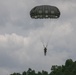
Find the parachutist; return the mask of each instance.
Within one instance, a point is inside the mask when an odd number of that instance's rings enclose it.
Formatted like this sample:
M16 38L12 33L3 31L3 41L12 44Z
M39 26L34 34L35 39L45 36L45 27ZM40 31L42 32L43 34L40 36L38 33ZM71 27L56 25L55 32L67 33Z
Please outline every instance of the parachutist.
M44 49L43 48L44 52L45 57L46 56L48 44L49 42L48 40L47 44L43 44L45 43L41 41Z
M40 6L35 6L35 7L31 9L30 13L30 17L33 19L43 19L47 18L48 20L48 18L52 19L56 19L60 17L60 13L61 14L59 9L55 6L45 5L38 5ZM48 39L47 43L46 41L44 45L44 41L41 40L42 43L44 48L44 54L46 57L48 42L49 44L50 39Z
M46 57L47 48L45 46L44 50L44 54Z

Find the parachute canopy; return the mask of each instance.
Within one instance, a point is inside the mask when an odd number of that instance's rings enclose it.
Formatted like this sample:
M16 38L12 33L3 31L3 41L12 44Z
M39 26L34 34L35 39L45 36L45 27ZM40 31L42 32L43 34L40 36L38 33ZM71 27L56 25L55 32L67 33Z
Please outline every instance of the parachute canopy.
M30 12L31 19L32 18L36 19L41 18L41 19L44 18L59 18L60 16L60 12L58 8L54 6L46 5L39 5L41 6L37 6L33 8Z

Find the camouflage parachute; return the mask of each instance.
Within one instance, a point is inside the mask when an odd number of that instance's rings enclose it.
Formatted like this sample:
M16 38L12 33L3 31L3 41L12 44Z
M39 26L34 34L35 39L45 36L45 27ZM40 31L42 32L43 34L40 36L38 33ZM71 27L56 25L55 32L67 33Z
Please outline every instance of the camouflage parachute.
M60 12L58 8L54 6L46 5L39 5L41 6L37 6L33 8L30 12L31 19L32 18L36 19L41 18L41 19L44 18L54 18L55 19L60 17Z

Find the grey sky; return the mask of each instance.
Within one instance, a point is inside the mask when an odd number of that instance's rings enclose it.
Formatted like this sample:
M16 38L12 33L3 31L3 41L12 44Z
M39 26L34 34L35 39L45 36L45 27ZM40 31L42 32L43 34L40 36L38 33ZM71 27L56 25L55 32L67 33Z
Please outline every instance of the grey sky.
M28 68L31 68L37 71L40 71L45 70L49 72L52 65L63 65L66 60L67 59L71 58L74 60L76 60L76 24L76 0L0 0L0 74L3 75L9 75L10 73L17 72L22 72L26 70L27 72ZM60 18L56 20L44 19L45 20L40 19L40 20L31 19L29 14L31 9L38 5L50 5L58 7L61 13L61 14ZM43 48L42 44L40 40L44 41L44 43L48 41L48 38L50 41L48 46L48 50L46 58L43 53Z

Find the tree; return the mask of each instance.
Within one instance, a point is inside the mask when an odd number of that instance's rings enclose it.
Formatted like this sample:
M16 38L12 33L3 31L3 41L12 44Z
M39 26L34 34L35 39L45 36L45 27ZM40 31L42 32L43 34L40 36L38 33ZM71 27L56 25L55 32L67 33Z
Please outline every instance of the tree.
M42 74L39 70L37 74L38 75L42 75Z
M26 75L26 74L25 70L22 74L22 75Z
M43 70L42 71L42 75L48 75L48 72Z
M66 67L70 67L73 63L72 59L68 59L67 61L66 59L65 65Z
M9 74L12 75L22 75L19 73L12 73L14 74Z
M74 63L72 59L68 59L67 61L66 59L65 65L60 66L56 65L53 65L51 68L51 72L48 74L48 72L43 70L42 71L41 73L39 70L37 74L34 69L33 71L30 67L27 72L25 70L22 74L18 73L9 74L11 75L76 75L76 60Z

